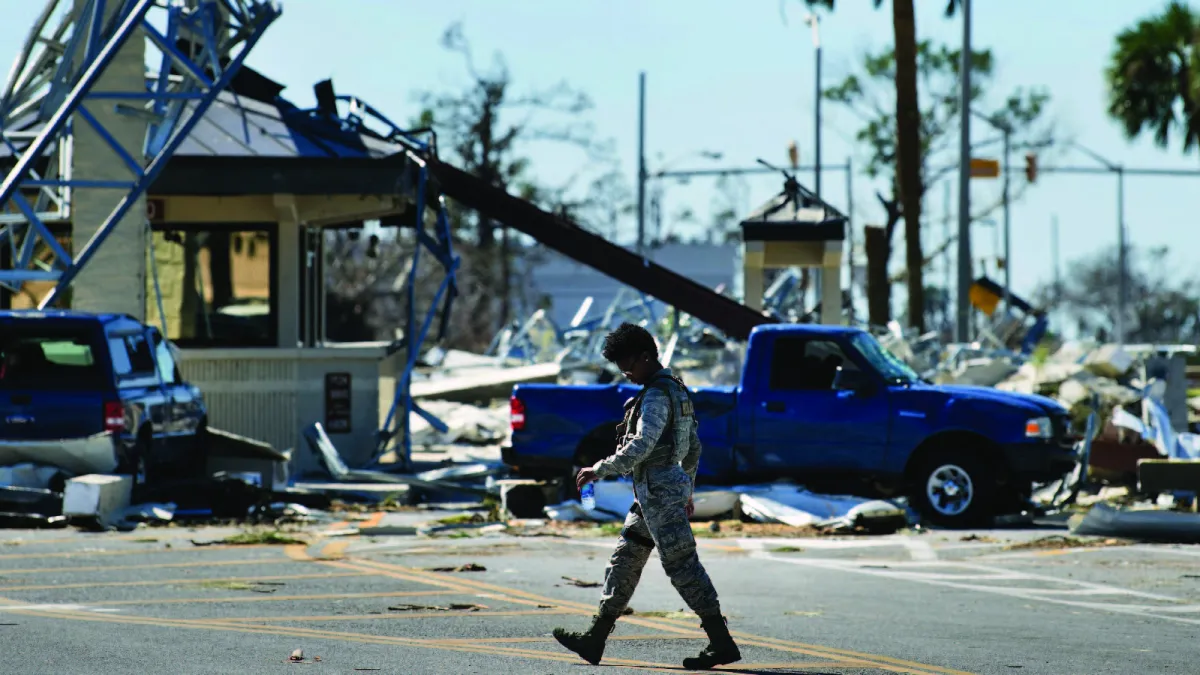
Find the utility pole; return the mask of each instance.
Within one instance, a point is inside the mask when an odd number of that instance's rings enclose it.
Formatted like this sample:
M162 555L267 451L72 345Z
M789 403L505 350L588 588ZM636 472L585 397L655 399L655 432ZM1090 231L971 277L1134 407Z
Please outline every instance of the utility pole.
M1124 178L1125 174L1123 166L1117 166L1116 170L1118 181L1117 201L1118 219L1118 266L1119 270L1118 303L1118 310L1116 320L1116 337L1118 345L1124 345L1126 337L1126 326L1128 294L1127 239L1125 219L1124 196Z
M952 230L951 225L952 219L951 184L946 180L943 184L944 218L943 217L945 249L943 253L943 272L944 276L942 309L943 313L943 330L950 330L949 321L951 305L950 297L950 291L952 280L951 266L952 254L949 243L952 237Z
M645 124L646 74L643 70L639 75L638 145L638 177L637 200L637 246L636 250L639 255L644 255L646 215L645 207L647 176L645 158Z
M969 293L971 284L970 207L970 163L971 153L970 140L971 44L971 0L961 0L963 40L962 45L960 124L961 130L959 180L958 249L958 271L956 341L964 343L969 341L970 309Z
M853 215L853 197L852 168L851 161L848 157L846 175L846 192L847 196L846 213L846 227L848 243L848 257L850 272L850 281L848 287L849 291L848 296L849 301L848 306L849 323L853 325L855 318L854 300L855 258L855 235Z
M815 78L814 149L815 153L814 164L814 193L818 198L822 197L821 187L822 171L822 119L821 114L822 92L822 50L819 27L819 17L814 13L810 13L806 19L812 29L812 38L815 51Z
M1004 156L1003 161L1004 171L1002 191L1003 213L1004 287L1004 304L1006 313L1011 311L1011 252L1010 189L1010 174L1011 126L1006 122L1003 128L1003 147Z

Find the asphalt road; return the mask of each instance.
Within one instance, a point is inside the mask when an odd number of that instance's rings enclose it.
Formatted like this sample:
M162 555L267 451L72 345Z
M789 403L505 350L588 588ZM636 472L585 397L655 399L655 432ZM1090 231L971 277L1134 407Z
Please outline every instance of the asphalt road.
M682 603L654 560L649 564L632 605L637 613L619 622L601 668L593 668L562 651L549 635L554 625L585 626L600 591L573 585L562 577L598 582L614 539L486 536L460 538L364 537L318 538L312 545L196 546L191 542L220 539L232 530L153 529L134 534L0 531L0 622L5 672L18 673L358 673L583 673L684 672L677 664L705 643L695 618L680 614ZM703 539L703 555L745 657L726 671L750 673L1117 675L1196 672L1200 649L1200 547L1106 546L1058 549L1024 545L1054 532L1000 531L838 539L751 540ZM437 572L428 567L480 565L485 571ZM294 649L303 649L305 664L286 663Z

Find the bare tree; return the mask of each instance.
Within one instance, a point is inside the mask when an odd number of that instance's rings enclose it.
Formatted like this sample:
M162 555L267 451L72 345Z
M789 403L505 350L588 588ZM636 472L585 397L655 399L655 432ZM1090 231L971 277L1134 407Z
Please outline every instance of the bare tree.
M604 158L610 146L595 141L593 128L581 117L593 107L589 97L567 84L514 94L511 75L501 55L495 54L490 68L479 68L460 22L447 27L441 39L442 47L461 56L469 79L464 89L448 92L422 92L417 96L424 108L419 123L437 129L455 164L489 183L545 206L549 202L565 203L562 198L586 171L582 170L556 186L538 184L530 174L530 161L520 151L532 143L549 142L578 148L587 159ZM472 342L481 343L511 319L514 259L521 252L513 247L508 227L501 228L499 253L494 251L497 224L483 216L458 210L452 215L455 232L474 231L474 250L466 250L460 279L461 309L471 317Z

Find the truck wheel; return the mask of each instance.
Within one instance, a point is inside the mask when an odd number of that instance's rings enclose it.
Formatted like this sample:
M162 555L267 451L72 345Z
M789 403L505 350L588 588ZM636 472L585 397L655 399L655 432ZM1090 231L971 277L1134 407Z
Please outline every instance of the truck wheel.
M956 528L979 526L987 524L993 515L995 491L994 472L988 470L987 464L979 457L961 452L941 452L931 454L922 461L911 490L911 504L930 523L945 527Z

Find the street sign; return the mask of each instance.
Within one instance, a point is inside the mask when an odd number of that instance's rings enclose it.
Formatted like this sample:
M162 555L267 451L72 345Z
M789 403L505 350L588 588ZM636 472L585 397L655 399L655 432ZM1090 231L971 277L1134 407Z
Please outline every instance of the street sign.
M999 160L982 158L971 158L970 163L970 176L973 178L997 178L1000 174L1000 164Z

